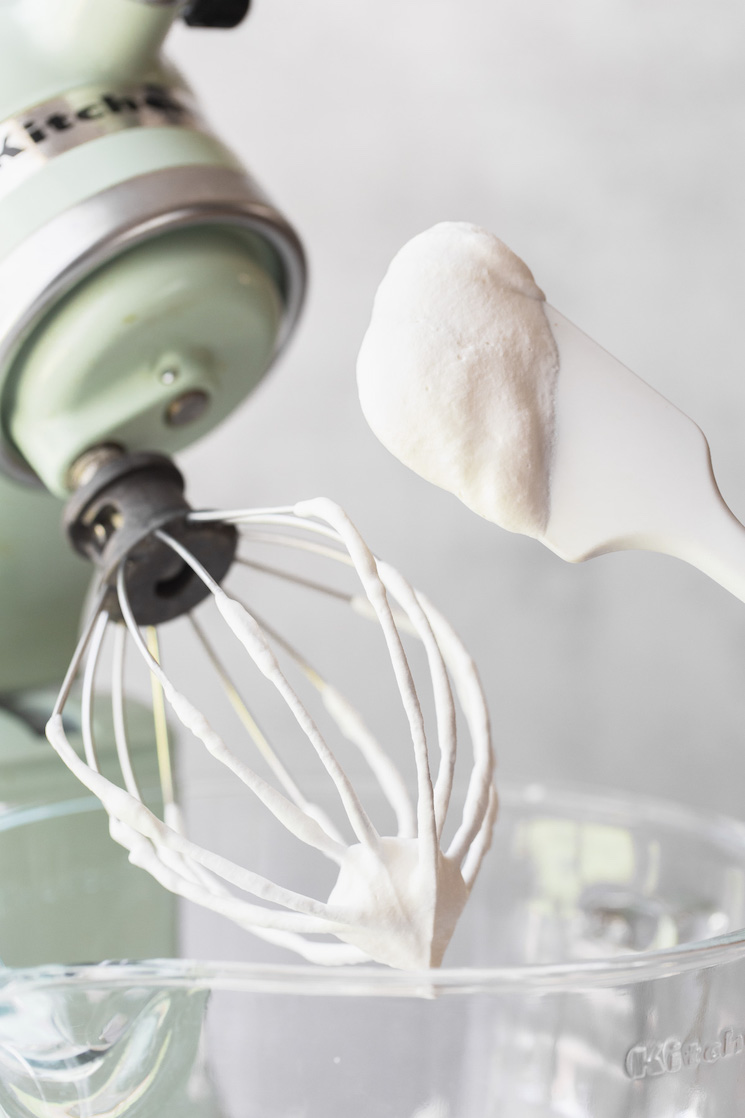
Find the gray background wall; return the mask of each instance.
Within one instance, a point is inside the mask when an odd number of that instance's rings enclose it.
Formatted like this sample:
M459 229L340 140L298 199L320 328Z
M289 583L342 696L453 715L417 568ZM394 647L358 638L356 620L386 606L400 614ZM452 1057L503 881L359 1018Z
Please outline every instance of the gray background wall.
M733 0L712 6L698 0L389 0L257 0L251 18L235 33L175 31L170 53L187 72L220 129L300 230L311 262L312 286L304 322L290 351L270 379L221 432L184 456L196 503L270 504L324 493L344 503L376 551L397 564L449 614L478 659L492 708L502 778L521 780L561 778L648 792L745 815L745 607L677 560L640 553L621 553L572 568L534 542L500 531L401 467L369 433L356 403L354 364L376 287L393 252L410 236L440 219L469 220L491 228L528 262L552 303L700 423L709 436L721 488L735 512L745 518L745 393L742 336L745 146L745 8Z

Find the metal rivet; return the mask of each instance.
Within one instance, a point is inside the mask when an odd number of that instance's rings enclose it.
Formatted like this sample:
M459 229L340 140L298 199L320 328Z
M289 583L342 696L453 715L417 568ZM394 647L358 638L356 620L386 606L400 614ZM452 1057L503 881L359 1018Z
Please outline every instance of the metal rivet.
M95 474L98 470L109 462L121 457L124 452L123 448L117 444L104 443L88 449L79 456L71 465L67 474L67 483L70 489L74 490L87 483Z
M191 423L200 418L205 412L209 402L209 396L202 390L193 390L182 395L171 401L165 412L165 423L170 426L183 426Z

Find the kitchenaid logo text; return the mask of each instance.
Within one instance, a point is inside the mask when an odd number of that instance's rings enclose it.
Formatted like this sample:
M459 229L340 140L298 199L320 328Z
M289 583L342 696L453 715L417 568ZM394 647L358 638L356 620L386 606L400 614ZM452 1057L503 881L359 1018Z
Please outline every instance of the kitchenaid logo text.
M24 114L0 123L0 184L6 179L17 181L37 169L53 157L81 144L113 132L138 127L161 127L171 125L195 128L199 126L187 96L154 83L124 89L90 88L73 90L63 96L34 107Z
M661 1043L649 1045L636 1045L628 1051L625 1061L625 1071L630 1078L635 1080L675 1073L688 1068L695 1068L703 1064L714 1064L723 1059L742 1054L745 1049L745 1037L742 1032L732 1028L725 1028L720 1034L717 1040L707 1044L695 1040L683 1042L673 1037Z

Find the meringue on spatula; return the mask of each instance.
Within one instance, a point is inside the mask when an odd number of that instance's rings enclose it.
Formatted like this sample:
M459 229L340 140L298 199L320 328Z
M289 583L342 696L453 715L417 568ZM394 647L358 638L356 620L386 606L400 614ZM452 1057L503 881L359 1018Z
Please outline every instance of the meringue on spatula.
M535 537L568 562L625 549L651 550L682 558L745 601L745 530L724 502L714 479L707 440L695 423L548 305L525 264L489 231L464 223L442 223L412 239L394 258L380 286L358 360L358 385L363 412L376 435L397 458L423 477L455 494L478 514L510 530Z

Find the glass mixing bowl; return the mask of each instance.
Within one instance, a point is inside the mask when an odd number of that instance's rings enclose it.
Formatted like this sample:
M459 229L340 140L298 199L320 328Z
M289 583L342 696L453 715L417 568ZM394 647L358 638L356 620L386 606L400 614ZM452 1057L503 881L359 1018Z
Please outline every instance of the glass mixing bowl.
M660 803L589 791L535 787L505 789L494 844L441 970L412 973L372 966L325 969L296 962L210 914L170 901L184 959L87 964L75 951L121 950L125 941L167 943L169 923L162 907L151 908L150 883L110 845L102 812L86 797L47 807L9 810L0 819L0 942L12 945L5 963L30 962L29 953L47 951L47 966L10 965L0 973L0 1112L10 1118L113 1116L131 1118L605 1118L726 1118L741 1113L745 1093L745 930L745 855L745 825ZM261 848L261 833L246 819L245 800L201 789L186 805L192 821L240 847ZM67 957L50 955L58 928ZM48 873L43 851L55 853ZM75 851L65 864L60 848Z

